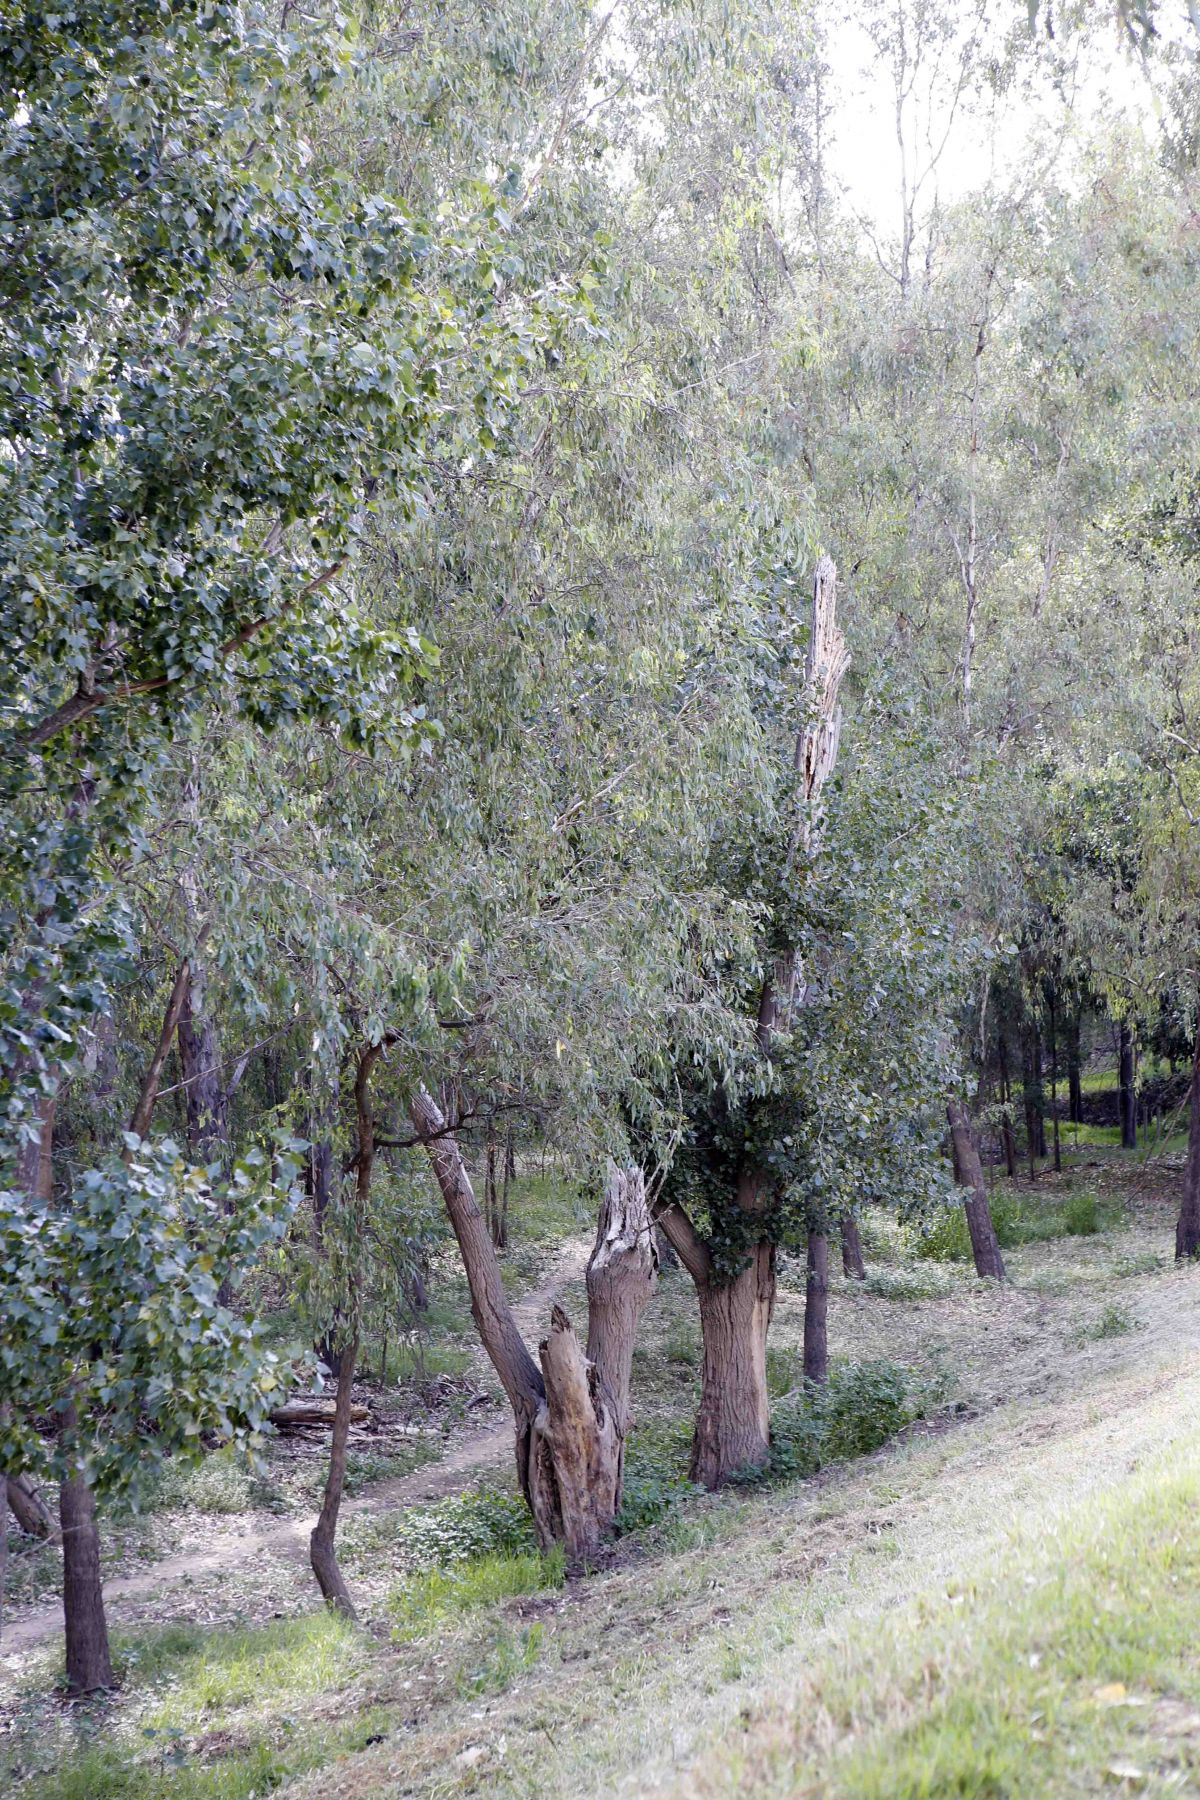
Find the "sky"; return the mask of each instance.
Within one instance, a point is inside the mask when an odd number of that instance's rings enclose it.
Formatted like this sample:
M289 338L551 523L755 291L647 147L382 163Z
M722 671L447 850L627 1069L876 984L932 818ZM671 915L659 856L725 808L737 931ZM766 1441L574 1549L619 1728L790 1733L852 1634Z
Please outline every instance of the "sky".
M972 110L959 106L943 152L921 198L928 201L935 181L941 200L952 202L1015 163L1040 127L1061 125L1069 111L1084 125L1113 122L1119 114L1151 123L1155 112L1154 91L1143 64L1122 46L1115 25L1100 31L1080 58L1079 76L1070 110L1044 79L1033 93L1006 96L1001 107ZM868 33L845 6L840 19L830 29L827 53L833 76L835 115L831 168L856 213L876 231L890 235L899 223L899 153L896 140L893 77L874 52ZM949 94L944 84L931 107L917 85L922 125L932 123L932 142L938 142L945 127ZM987 9L1011 17L1008 5Z

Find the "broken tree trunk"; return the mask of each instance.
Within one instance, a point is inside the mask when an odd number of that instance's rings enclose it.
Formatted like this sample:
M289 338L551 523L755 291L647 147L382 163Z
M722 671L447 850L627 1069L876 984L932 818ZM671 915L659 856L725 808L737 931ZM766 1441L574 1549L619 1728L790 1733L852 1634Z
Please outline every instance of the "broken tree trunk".
M518 1478L543 1548L562 1542L572 1563L592 1557L610 1531L620 1503L633 1332L653 1285L656 1266L640 1173L610 1180L588 1269L589 1309L596 1308L586 1354L561 1306L552 1308L551 1329L539 1346L540 1368L530 1355L504 1292L496 1250L452 1130L436 1100L422 1087L410 1101L410 1119L426 1150L460 1248L477 1330L513 1409Z
M969 1192L964 1204L977 1276L1001 1281L1005 1280L1005 1267L991 1216L981 1162L966 1107L961 1100L954 1098L947 1103L955 1180Z
M279 1429L307 1426L332 1427L336 1421L337 1397L331 1402L316 1397L288 1401L268 1413L268 1421ZM363 1423L369 1417L367 1405L359 1403L350 1404L348 1423Z

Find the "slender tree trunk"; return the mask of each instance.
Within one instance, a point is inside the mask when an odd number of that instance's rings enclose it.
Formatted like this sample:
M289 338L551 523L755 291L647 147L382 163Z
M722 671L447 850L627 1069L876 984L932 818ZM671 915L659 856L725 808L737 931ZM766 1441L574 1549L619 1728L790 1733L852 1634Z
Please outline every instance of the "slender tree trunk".
M1012 1093L1008 1062L1007 1045L1002 1025L998 1040L999 1068L1003 1109L1001 1127L1001 1133L1007 1176L1014 1181L1017 1173L1017 1157L1015 1136L1012 1123Z
M1052 983L1049 988L1048 1000L1051 1041L1051 1089L1053 1140L1053 1159L1055 1172L1060 1174L1062 1168L1057 1094L1058 1082L1058 1041L1056 996Z
M1068 1108L1070 1121L1075 1124L1081 1123L1083 1115L1081 1054L1081 1022L1080 1011L1077 1007L1068 1015L1067 1030L1067 1052Z
M1001 1281L1005 1280L1005 1267L991 1216L980 1158L966 1107L961 1100L951 1099L947 1106L956 1181L969 1192L964 1204L977 1276Z
M866 1276L865 1263L857 1221L851 1213L845 1213L840 1222L843 1272L846 1277L865 1281Z
M1190 1097L1188 1150L1184 1178L1182 1201L1176 1230L1176 1259L1180 1260L1200 1257L1200 1030L1198 1030L1193 1060Z
M218 1032L208 1004L208 982L205 964L198 958L192 960L178 1023L178 1042L186 1106L188 1144L193 1153L209 1164L228 1159L228 1107L222 1076Z
M64 1479L60 1486L60 1518L63 1560L63 1599L68 1693L75 1697L114 1686L101 1579L99 1539L93 1493L82 1475ZM64 1433L72 1439L78 1430L78 1416L73 1402L63 1416Z
M1136 1148L1137 1140L1136 1092L1135 1081L1135 1045L1132 1029L1123 1021L1119 1028L1118 1062L1119 1104L1122 1148Z
M329 1137L316 1137L310 1146L308 1178L312 1201L314 1245L319 1256L324 1256L326 1223L332 1199L334 1171L333 1147ZM341 1377L341 1321L337 1308L315 1347L320 1358L335 1379Z
M823 1231L810 1229L808 1234L804 1331L804 1373L806 1380L821 1384L828 1380L828 1350L827 1327L828 1299L828 1237Z
M357 1612L336 1556L336 1532L344 1488L348 1442L351 1419L353 1378L360 1344L356 1336L341 1349L329 1463L320 1513L310 1537L310 1563L324 1599L330 1607L351 1619L357 1619Z

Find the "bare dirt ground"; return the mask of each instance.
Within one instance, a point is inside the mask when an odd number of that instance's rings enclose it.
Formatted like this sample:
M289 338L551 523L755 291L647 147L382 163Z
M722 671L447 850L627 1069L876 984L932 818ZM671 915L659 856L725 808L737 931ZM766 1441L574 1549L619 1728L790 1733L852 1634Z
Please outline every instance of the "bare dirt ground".
M266 1598L309 1597L308 1544L316 1514L283 1521L243 1519L235 1526L208 1530L204 1547L161 1559L143 1570L106 1581L105 1595L110 1627L130 1626L166 1617L195 1617L196 1601L225 1573L242 1573L246 1565L254 1564L254 1581ZM458 1491L483 1471L499 1466L512 1455L512 1428L508 1419L470 1433L438 1460L397 1479L383 1481L343 1503L342 1518L389 1511ZM565 1242L545 1280L513 1307L519 1325L531 1340L540 1332L551 1304L560 1298L567 1286L581 1278L592 1241L582 1237ZM27 1653L61 1634L61 1609L57 1603L14 1611L5 1618L0 1653L0 1671L17 1674Z

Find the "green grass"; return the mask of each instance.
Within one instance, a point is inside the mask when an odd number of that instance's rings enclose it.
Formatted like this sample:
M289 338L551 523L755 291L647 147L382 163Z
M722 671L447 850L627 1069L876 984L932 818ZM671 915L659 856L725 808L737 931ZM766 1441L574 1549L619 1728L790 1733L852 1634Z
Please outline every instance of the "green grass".
M996 1187L989 1197L992 1218L1001 1247L1008 1248L1069 1236L1092 1236L1116 1227L1122 1217L1118 1205L1089 1189L1076 1189L1065 1194L1049 1187L1019 1190L1006 1181ZM913 1246L916 1256L936 1262L970 1262L973 1256L964 1208L955 1204L914 1236Z
M15 1721L9 1744L0 1756L0 1789L41 1800L254 1800L293 1777L361 1746L364 1739L363 1716L340 1722L306 1717L305 1702L350 1685L365 1663L367 1642L347 1623L323 1611L257 1628L212 1632L200 1626L182 1625L114 1638L114 1658L123 1689L114 1699L70 1712L36 1706Z
M561 1586L565 1577L565 1559L560 1547L549 1553L488 1554L445 1568L435 1568L415 1576L398 1586L389 1598L389 1611L395 1622L394 1635L398 1642L410 1642L423 1638L457 1616L519 1596Z
M1200 1497L1200 1452L1194 1440L1110 1498L1081 1507L1063 1527L1009 1544L939 1596L928 1596L900 1616L878 1618L808 1676L794 1714L765 1718L740 1749L724 1757L701 1792L853 1796L853 1800L933 1800L944 1795L1009 1800L1144 1788L1193 1792L1200 1766L1200 1664L1194 1623L1200 1547L1194 1524Z

